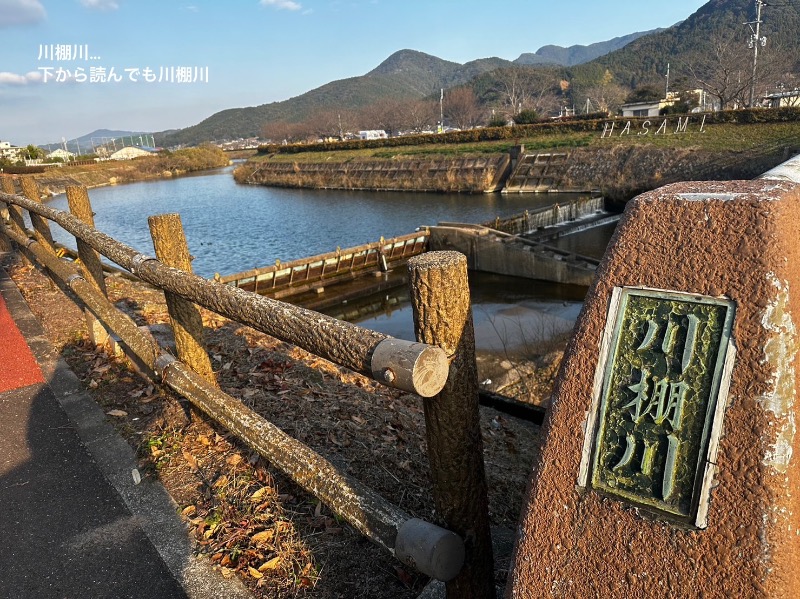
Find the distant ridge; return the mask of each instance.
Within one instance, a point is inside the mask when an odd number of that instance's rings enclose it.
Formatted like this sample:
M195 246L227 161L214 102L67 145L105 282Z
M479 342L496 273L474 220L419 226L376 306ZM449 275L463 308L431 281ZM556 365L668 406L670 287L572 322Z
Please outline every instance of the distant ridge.
M638 38L663 31L664 27L643 32L637 32L609 40L588 45L575 45L568 47L563 47L555 45L547 45L540 48L534 53L522 53L513 63L521 65L552 64L564 66L572 66L585 63L622 48Z

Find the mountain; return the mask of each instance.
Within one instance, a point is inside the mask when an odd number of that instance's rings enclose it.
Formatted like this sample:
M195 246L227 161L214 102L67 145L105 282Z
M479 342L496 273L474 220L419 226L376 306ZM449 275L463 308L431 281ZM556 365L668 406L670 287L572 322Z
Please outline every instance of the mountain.
M612 73L616 82L632 89L643 84L662 83L669 63L677 86L683 78L687 85L693 85L692 66L717 60L717 70L730 69L736 56L741 62L741 69L745 74L752 63L752 51L748 49L749 30L745 23L755 21L756 15L753 0L711 0L683 21L670 28L637 39L620 49L589 62L570 68L569 76L579 81L594 79L606 69ZM761 35L767 37L767 49L787 61L785 73L796 72L800 60L800 48L796 41L800 36L800 6L782 2L774 5L768 2L762 14ZM759 60L763 63L768 52L762 51ZM738 66L730 72L739 70Z
M540 48L534 53L522 53L513 63L520 65L530 65L545 64L567 66L572 66L585 63L624 47L638 38L663 31L663 27L645 32L639 32L588 45L574 45L566 48L554 45L547 45Z
M214 114L196 125L155 139L164 145L193 144L209 140L259 136L262 124L273 121L298 122L319 111L357 109L384 99L401 100L419 99L438 93L439 89L466 84L478 75L513 63L497 58L483 59L469 62L463 65L445 60L417 51L405 49L394 53L366 75L334 81L291 99L253 107L228 109Z
M703 64L706 72L723 71L746 74L751 68L747 66L752 57L747 48L750 31L742 24L755 19L754 0L711 0L686 19L667 29L636 33L591 45L565 48L545 46L533 53L523 54L513 62L497 58L482 58L462 65L413 50L399 50L365 75L334 81L291 99L253 107L228 109L212 115L197 125L156 138L161 145L194 144L209 140L258 136L264 124L278 121L299 122L313 115L358 109L383 100L407 100L438 96L439 89L471 84L481 98L491 97L480 91L504 88L501 71L496 78L493 73L499 69L514 67L542 71L537 76L561 81L560 104L582 105L591 89L610 79L624 94L644 84L662 89L668 64L670 64L670 89L690 89L698 86L693 67ZM764 6L762 34L768 37L768 50L789 62L782 72L764 70L764 83L771 77L770 85L783 80L796 85L786 73L796 72L800 59L800 5L781 2ZM731 60L722 65L715 51L722 39L739 62L732 71ZM759 58L759 65L767 66L764 58L771 52L764 52Z

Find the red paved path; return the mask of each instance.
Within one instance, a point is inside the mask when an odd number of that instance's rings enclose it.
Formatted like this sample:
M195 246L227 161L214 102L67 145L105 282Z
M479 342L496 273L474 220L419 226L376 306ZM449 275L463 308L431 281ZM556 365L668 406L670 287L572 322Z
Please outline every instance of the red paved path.
M11 390L35 384L45 382L42 373L26 342L9 313L1 294L0 297L0 393Z

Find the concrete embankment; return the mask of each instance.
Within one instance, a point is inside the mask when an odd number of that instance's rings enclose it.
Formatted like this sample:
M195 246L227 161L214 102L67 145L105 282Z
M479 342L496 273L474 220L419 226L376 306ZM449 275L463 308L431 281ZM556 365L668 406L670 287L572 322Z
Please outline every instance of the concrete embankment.
M341 163L259 162L248 163L238 168L235 173L236 180L241 183L286 187L296 187L330 189L357 189L477 193L499 191L510 171L510 158L506 153L493 156L477 158L423 160L355 160Z
M610 201L626 201L638 194L669 183L690 180L751 179L785 160L793 153L790 147L777 147L756 153L740 151L666 147L609 143L608 145L574 149L564 152L522 152L522 159L534 164L543 163L545 157L559 155L559 161L547 160L547 172L538 173L536 185L525 185L524 191L582 191L599 190ZM483 192L503 190L512 173L519 163L506 153L480 158L423 160L353 160L337 163L318 163L254 161L239 167L234 174L239 183L287 187L449 192ZM507 192L521 191L512 185Z

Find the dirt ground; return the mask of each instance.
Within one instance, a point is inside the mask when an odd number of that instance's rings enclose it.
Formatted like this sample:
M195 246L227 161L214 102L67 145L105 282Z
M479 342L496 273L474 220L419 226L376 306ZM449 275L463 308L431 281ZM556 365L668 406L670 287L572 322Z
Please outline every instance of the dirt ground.
M260 598L336 597L415 598L428 581L396 561L386 551L364 539L339 518L219 426L191 408L186 401L137 375L125 358L112 357L89 344L83 312L38 271L16 259L5 265L59 351L118 429L138 452L141 472L159 479L173 496L197 541L197 551L215 563L224 576L240 576ZM436 522L429 484L422 403L418 397L380 386L370 380L335 366L297 348L203 310L207 346L220 387L412 515ZM511 531L515 528L531 466L539 445L539 427L485 407L481 413L492 525ZM159 341L169 346L171 334L162 292L114 275L107 279L110 299L143 326L149 326ZM522 369L526 401L546 402L560 355L557 351L534 368ZM505 584L508 561L496 560L496 583Z

